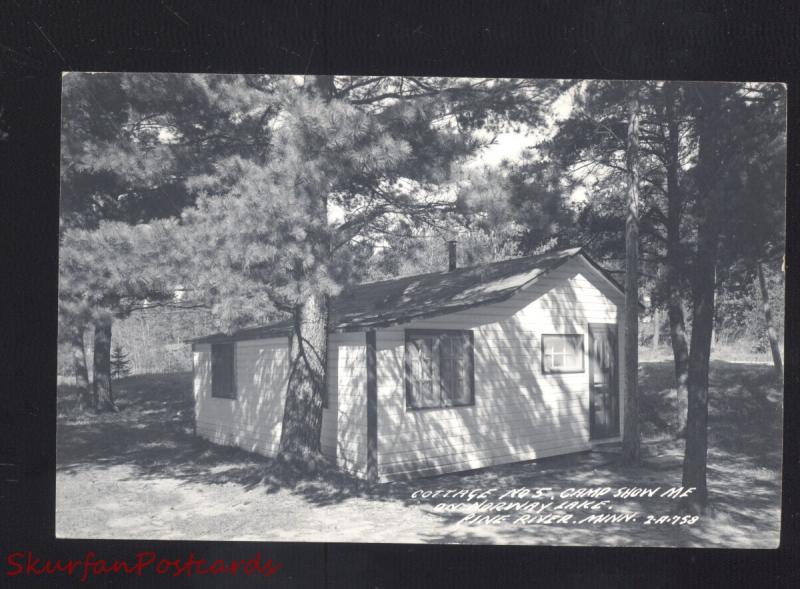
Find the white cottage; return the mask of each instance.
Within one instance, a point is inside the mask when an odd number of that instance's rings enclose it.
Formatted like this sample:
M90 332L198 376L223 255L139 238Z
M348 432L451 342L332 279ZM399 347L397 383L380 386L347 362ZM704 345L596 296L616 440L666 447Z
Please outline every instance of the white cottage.
M624 296L619 284L578 248L466 268L360 285L347 290L333 301L328 364L329 383L322 424L322 452L341 468L361 477L380 481L458 471L589 450L596 443L618 440L622 429L622 308ZM219 334L193 340L194 389L197 433L213 442L237 446L269 456L277 454L287 379L289 321L227 334Z

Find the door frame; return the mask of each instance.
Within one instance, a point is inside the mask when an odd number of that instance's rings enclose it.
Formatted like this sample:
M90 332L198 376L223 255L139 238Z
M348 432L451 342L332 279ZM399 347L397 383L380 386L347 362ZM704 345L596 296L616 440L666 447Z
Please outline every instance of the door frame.
M588 376L589 400L589 427L590 441L612 439L621 436L621 414L620 375L620 360L619 356L618 323L588 323L587 328L588 337L587 346L589 356L588 360L589 366ZM611 432L601 437L595 434L594 416L595 414L593 386L594 368L593 355L593 341L596 335L602 335L611 343L614 357L614 369L610 385L612 401L612 411L610 428Z

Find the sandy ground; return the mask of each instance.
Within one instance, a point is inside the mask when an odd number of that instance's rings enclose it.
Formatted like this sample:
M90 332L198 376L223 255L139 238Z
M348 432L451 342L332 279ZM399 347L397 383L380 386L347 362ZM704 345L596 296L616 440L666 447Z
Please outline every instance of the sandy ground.
M231 483L210 486L200 483L190 483L166 477L155 480L138 481L134 469L128 466L115 466L96 478L90 474L86 477L64 476L58 479L58 520L59 536L89 535L104 538L216 539L243 540L328 541L357 541L363 537L375 542L420 542L421 534L436 527L422 510L410 510L401 504L386 504L363 498L351 498L334 505L316 508L290 490L281 490L268 495ZM72 497L80 495L86 504L61 508ZM88 519L102 522L103 529L85 526ZM382 521L391 522L390 526L375 524Z
M285 471L272 460L235 449L215 446L192 436L190 382L187 374L128 378L118 386L121 411L114 415L83 416L61 411L59 421L56 484L56 536L76 538L299 541L417 543L421 542L513 544L754 547L776 547L779 535L782 390L770 381L768 367L715 364L709 459L709 481L712 509L693 525L643 524L647 514L670 515L678 501L662 498L610 499L608 513L640 513L639 521L588 525L570 523L515 524L518 514L501 523L476 525L458 523L468 511L442 512L434 508L442 499L412 497L414 491L445 489L500 489L551 487L554 498L567 489L583 487L679 487L683 444L668 435L667 417L672 401L669 388L659 386L669 380L669 365L651 364L642 369L647 395L641 410L646 417L642 468L629 470L619 465L615 448L403 483L369 485L324 466L312 474Z

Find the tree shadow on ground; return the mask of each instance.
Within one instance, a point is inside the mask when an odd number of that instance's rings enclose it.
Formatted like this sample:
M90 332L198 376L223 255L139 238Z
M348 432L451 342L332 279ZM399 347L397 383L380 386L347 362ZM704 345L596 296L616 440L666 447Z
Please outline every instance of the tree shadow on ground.
M780 471L782 458L783 386L775 377L772 367L767 365L745 365L714 361L710 371L709 415L709 445L724 452L744 455L760 467Z
M114 384L120 412L82 415L75 413L72 404L73 392L69 386L60 388L56 459L58 472L76 474L88 468L109 467L123 465L135 467L136 477L142 479L168 477L190 482L219 485L234 483L248 490L258 489L267 493L289 489L317 505L333 504L355 497L393 500L404 495L403 485L374 485L341 471L326 461L307 466L291 465L234 447L216 445L194 435L191 373L144 375L122 379Z
M675 437L676 432L677 406L674 371L672 363L664 362L651 362L639 364L639 382L642 393L639 407L641 420L640 429L643 440L666 439Z

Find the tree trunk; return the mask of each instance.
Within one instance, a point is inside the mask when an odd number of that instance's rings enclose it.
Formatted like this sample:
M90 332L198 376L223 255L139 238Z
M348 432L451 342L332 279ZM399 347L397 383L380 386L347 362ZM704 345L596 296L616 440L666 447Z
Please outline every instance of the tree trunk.
M93 404L93 396L90 390L83 335L84 328L82 326L75 329L72 335L72 339L71 343L73 358L73 367L75 374L77 393L77 406L80 411L85 411L89 409L97 409Z
M678 173L680 165L679 161L680 141L678 121L675 115L675 88L672 83L666 81L664 89L666 126L667 130L665 150L666 158L667 202L667 247L666 264L667 310L670 327L671 346L673 351L677 404L677 412L675 428L677 437L684 437L686 430L686 418L688 407L688 362L689 350L687 340L681 288L682 265L682 256L680 242L680 230L681 214L683 205Z
M87 389L91 388L88 384L89 383L88 362L86 352L86 333L85 328L81 334L80 348L81 356L82 367L87 375Z
M624 319L625 394L622 457L624 463L628 465L638 464L640 456L639 407L638 390L638 281L639 201L639 89L637 83L631 81L628 98L628 109L629 115L627 139L626 165L628 181L627 193L626 244L626 261Z
M321 454L321 433L323 397L326 393L327 332L329 311L327 296L320 294L314 294L295 310L294 317L294 327L290 342L290 366L280 444L280 454L282 458L307 460Z
M94 343L93 372L94 377L93 384L94 402L98 411L117 411L113 398L111 374L111 352L112 320L111 316L105 315L95 321Z
M777 335L772 322L772 315L767 287L763 271L763 264L758 261L757 267L759 283L767 333L770 345L775 370L779 379L783 379L783 371L780 351L777 339Z
M651 343L651 347L654 353L658 349L660 342L660 311L657 306L653 310L653 315L652 319L653 323L653 338Z
M290 366L279 451L279 459L290 461L312 462L321 456L321 435L323 399L327 392L327 357L329 310L329 297L324 292L311 292L293 310L293 331L290 341ZM308 214L324 229L308 231L305 242L312 247L316 267L325 267L330 263L331 251L328 217L328 198L324 184L315 188L308 188ZM330 101L335 93L334 76L315 76L310 87L316 90L325 101ZM295 278L300 284L306 279L308 270L301 261L296 261Z
M719 177L721 170L719 136L723 124L718 120L722 110L721 87L717 84L700 85L696 90L702 99L696 120L698 143L697 181L699 197L697 204L697 253L692 275L692 328L688 372L688 406L686 436L686 447L683 468L682 486L695 489L683 503L684 509L696 513L704 512L708 499L707 479L708 391L709 366L714 323L715 305L716 270L719 241Z
M673 353L677 403L677 413L675 427L677 437L686 437L686 423L688 407L688 372L689 348L687 340L684 315L680 299L680 293L675 289L671 289L668 305L668 311L670 326L670 335Z
M688 403L685 452L682 483L684 487L694 487L695 491L689 498L688 504L693 512L702 512L707 502L707 435L708 413L708 379L713 321L714 293L714 271L696 277L696 284L693 297L694 307L687 383ZM713 263L709 254L698 254L705 259L700 263L705 267Z

